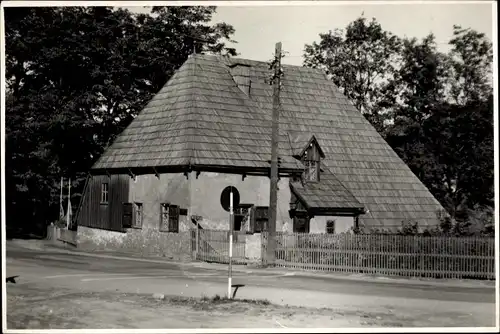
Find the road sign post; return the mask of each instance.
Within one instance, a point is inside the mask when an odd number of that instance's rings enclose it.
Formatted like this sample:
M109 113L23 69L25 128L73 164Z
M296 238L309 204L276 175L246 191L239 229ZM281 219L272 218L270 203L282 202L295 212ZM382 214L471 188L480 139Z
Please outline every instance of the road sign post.
M231 299L232 277L232 258L233 236L233 219L234 215L233 208L233 191L231 187L230 196L230 216L229 247L229 258L228 279L228 299Z

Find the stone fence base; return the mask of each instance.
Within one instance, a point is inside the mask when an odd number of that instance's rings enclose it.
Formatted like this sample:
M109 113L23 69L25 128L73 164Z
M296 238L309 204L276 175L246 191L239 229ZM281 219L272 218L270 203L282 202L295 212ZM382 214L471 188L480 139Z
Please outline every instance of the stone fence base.
M178 261L189 261L191 258L191 242L190 231L177 233L161 232L157 230L147 229L129 229L126 233L78 226L77 244L79 249L90 251L113 251L129 253L140 256L154 256L166 258Z

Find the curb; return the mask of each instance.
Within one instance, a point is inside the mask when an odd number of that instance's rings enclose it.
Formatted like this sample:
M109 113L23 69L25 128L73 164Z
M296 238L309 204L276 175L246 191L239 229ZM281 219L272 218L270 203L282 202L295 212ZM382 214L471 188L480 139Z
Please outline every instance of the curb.
M365 276L361 274L345 275L319 273L317 272L295 271L275 269L241 267L236 265L231 269L235 272L252 273L283 274L288 274L289 276L319 278L337 280L356 281L370 283L408 285L422 285L440 287L452 287L490 289L496 289L496 282L486 281L430 281L410 278L408 279L394 278L383 276ZM185 262L151 257L135 257L128 254L120 254L114 255L94 253L67 249L63 246L59 246L48 244L45 248L61 253L91 257L143 262L171 264L181 266L187 266L206 269L226 270L227 265L192 261Z
M380 284L417 285L421 285L441 287L455 287L468 288L491 289L495 289L496 281L453 281L449 280L445 281L427 280L422 280L418 278L410 278L406 279L402 278L395 278L384 276L372 276L360 274L343 275L336 273L323 273L317 272L297 271L274 269L248 268L236 268L233 266L233 271L252 273L264 272L274 274L283 274L288 273L296 277L322 278L336 280L354 281L363 282L371 282ZM214 268L214 264L198 263L197 267L208 269Z

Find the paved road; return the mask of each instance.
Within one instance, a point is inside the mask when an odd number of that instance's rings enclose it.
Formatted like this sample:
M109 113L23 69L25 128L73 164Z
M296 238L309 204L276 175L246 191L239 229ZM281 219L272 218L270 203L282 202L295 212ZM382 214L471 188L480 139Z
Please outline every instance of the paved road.
M343 279L319 277L304 277L299 275L258 272L250 270L246 272L234 272L233 283L246 285L237 293L240 298L265 298L276 303L310 307L345 308L371 310L384 309L405 311L410 315L418 310L421 317L443 313L443 317L450 312L468 313L486 326L493 326L495 317L495 289L490 287L452 287L417 284L398 284L387 281L355 281ZM212 296L216 294L225 295L227 290L227 271L190 265L92 257L75 254L67 254L54 251L41 251L7 247L6 275L20 275L18 284L46 284L88 291L110 291L171 294L198 297L202 295Z

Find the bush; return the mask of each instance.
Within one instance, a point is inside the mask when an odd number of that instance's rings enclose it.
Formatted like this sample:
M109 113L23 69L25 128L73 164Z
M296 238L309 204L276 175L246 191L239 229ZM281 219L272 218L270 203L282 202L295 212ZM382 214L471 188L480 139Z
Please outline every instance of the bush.
M407 220L401 222L401 227L395 232L387 229L374 227L367 227L360 223L358 227L351 228L352 233L360 235L393 235L393 234L410 236L414 235L427 236L451 236L456 237L479 236L494 236L494 210L492 207L480 206L476 206L468 211L466 220L461 221L453 219L447 212L443 211L436 212L437 217L440 222L438 226L420 228L417 221Z
M52 223L57 227L60 228L65 228L66 226L66 220L65 218L61 218Z
M494 236L494 211L493 207L487 206L481 206L477 205L472 209L468 210L468 215L469 229L471 233L486 236Z
M399 230L398 233L400 235L416 235L420 234L419 228L418 226L418 222L414 221L402 221L402 226Z
M466 210L465 220L455 220L448 215L438 211L438 219L440 220L439 231L438 231L440 235L460 237L465 236L494 236L494 211L493 207L476 205L474 208Z

